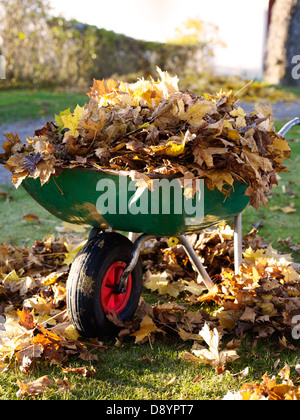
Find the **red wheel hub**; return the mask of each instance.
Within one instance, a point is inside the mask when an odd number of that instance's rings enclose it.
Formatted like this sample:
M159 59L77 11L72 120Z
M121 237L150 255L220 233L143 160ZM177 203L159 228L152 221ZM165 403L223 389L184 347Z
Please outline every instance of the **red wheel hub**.
M132 278L130 273L127 283L126 292L117 294L116 291L116 287L119 283L121 275L126 267L126 263L119 261L117 261L110 266L107 271L105 275L102 283L100 299L102 308L105 313L113 313L118 314L122 312L125 308L127 304L131 294L132 284Z

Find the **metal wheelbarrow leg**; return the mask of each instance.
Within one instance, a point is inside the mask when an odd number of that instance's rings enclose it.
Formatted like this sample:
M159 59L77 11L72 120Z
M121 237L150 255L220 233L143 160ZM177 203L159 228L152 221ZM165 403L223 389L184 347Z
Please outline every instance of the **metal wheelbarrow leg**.
M183 246L193 265L199 275L209 291L214 285L214 284L207 273L198 256L185 235L176 236L180 242ZM156 236L146 234L142 234L135 240L131 255L131 260L121 276L119 286L119 290L121 293L125 291L127 283L127 279L129 275L134 268L138 260L140 253L141 248L145 241L149 239L155 238Z
M131 232L129 235L130 240L134 241L134 245L132 250L130 262L124 271L121 277L119 287L119 292L123 292L126 290L127 278L134 268L138 260L142 246L146 240L154 238L156 237L153 235L143 234L139 236L136 234ZM213 288L214 284L209 275L205 269L198 256L185 235L176 236L184 248L194 268L207 288L209 290ZM242 260L242 213L239 213L234 219L234 258L235 274L239 273Z

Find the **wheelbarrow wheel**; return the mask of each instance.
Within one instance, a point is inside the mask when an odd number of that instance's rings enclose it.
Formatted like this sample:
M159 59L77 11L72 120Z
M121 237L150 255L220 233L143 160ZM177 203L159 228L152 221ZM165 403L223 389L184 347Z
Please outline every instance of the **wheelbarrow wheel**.
M69 317L73 325L83 337L98 337L117 334L118 328L107 319L107 313L115 313L122 322L132 318L137 308L142 290L142 268L140 259L128 279L125 293L117 293L116 287L119 283L120 277L130 259L133 244L124 236L117 233L102 233L90 239L77 256L72 265L67 284L67 304Z

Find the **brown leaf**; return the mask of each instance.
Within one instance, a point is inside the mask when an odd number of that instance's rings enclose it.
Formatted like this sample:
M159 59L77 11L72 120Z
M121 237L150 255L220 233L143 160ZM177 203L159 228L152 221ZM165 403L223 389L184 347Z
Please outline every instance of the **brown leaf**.
M19 310L17 311L19 320L19 324L23 326L28 330L31 330L35 328L35 324L33 315L31 311L28 308L24 307L22 311Z
M244 312L242 316L240 318L241 321L250 322L254 323L255 321L256 316L255 309L250 307L246 307Z
M22 217L22 219L23 219L27 222L31 222L35 221L35 222L39 221L39 216L38 216L34 213L24 213Z
M85 377L89 378L93 377L95 373L93 370L89 370L85 367L77 368L65 367L67 368L62 368L63 372L66 373L74 373L79 374Z
M34 396L42 394L47 390L45 389L55 383L54 381L48 378L48 376L44 376L42 377L37 379L31 382L23 382L18 380L17 383L19 387L19 391L17 393L17 397L20 398L24 396Z

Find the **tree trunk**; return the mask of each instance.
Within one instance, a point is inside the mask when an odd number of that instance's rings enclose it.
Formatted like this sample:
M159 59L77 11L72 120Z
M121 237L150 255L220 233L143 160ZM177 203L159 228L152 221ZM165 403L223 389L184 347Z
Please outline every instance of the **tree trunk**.
M272 9L272 13L268 35L266 53L264 63L264 78L268 83L276 84L300 86L300 69L298 79L295 66L300 60L300 46L299 42L300 36L300 0L276 0ZM297 62L297 56L299 56Z

